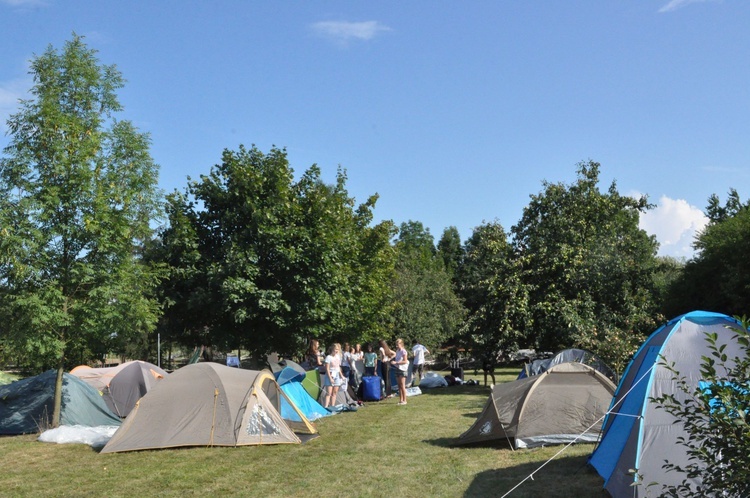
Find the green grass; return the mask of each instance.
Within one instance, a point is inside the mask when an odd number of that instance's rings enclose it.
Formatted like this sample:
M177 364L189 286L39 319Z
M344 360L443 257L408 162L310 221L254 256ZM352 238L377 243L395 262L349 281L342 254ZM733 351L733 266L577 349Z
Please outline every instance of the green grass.
M37 442L35 436L0 437L0 496L257 496L270 497L344 495L372 497L389 496L473 497L499 496L520 482L555 454L561 447L514 451L501 444L494 447L454 447L450 444L472 424L486 402L489 390L481 385L426 390L424 395L409 397L407 406L397 406L397 397L378 403L370 403L356 412L344 413L317 421L320 437L301 445L227 448L196 448L101 455L85 445L60 445ZM585 463L593 445L574 445L519 487L511 497L603 497L602 479ZM509 370L501 372L503 380L515 379L515 374Z

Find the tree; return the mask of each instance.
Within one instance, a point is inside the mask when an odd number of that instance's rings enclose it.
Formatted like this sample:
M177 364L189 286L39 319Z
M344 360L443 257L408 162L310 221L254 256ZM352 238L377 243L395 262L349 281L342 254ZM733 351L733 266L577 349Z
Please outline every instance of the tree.
M750 252L750 202L742 204L736 191L731 189L725 207L720 205L718 197L714 194L710 198L706 212L710 222L698 235L694 245L697 252L696 256L687 262L681 274L670 286L665 305L665 310L674 315L696 309L707 309L729 314L742 314L750 307L750 260L747 256Z
M525 287L521 281L521 269L513 253L513 249L508 240L508 235L499 223L493 222L477 226L463 248L465 255L457 273L459 293L467 310L467 317L462 328L463 340L467 346L484 358L491 364L502 354L517 349L526 339L521 335L527 328L525 324L528 318L528 297Z
M388 284L393 270L394 254L389 242L394 232L391 222L370 226L377 195L356 207L345 189L346 175L340 170L333 185L321 181L319 168L313 164L296 183L285 150L273 148L266 155L255 147L241 147L236 151L225 150L221 161L209 174L190 182L184 194L174 193L169 198L170 225L161 234L161 244L154 256L170 264L170 278L165 281L161 291L167 302L163 325L172 337L212 344L224 349L243 347L259 358L273 351L289 354L301 352L309 338L316 337L324 342L374 336L380 328L383 305L390 291Z
M459 233L456 227L452 226L445 229L437 245L438 253L442 258L446 271L452 276L454 276L462 261L464 253Z
M422 223L411 220L401 224L398 238L394 244L398 255L392 285L392 303L388 322L389 338L402 337L406 343L414 339L418 339L429 347L436 347L457 334L464 314L464 310L453 289L450 275L444 268L442 257L437 254L432 236Z
M52 425L59 424L62 377L68 355L79 350L102 351L115 344L142 342L154 326L159 312L157 302L150 296L159 274L141 259L142 245L151 236L150 222L158 212L157 167L149 156L149 135L138 132L131 122L116 120L113 115L122 109L115 92L124 85L122 77L114 66L99 65L95 50L89 49L76 34L59 52L52 47L31 61L32 99L20 101L21 109L7 120L11 140L0 163L0 280L3 284L2 306L5 340L28 364L57 367L57 381Z
M528 335L535 338L536 347L551 351L574 346L592 350L619 370L641 341L643 333L654 329L653 275L657 242L638 227L639 214L649 207L646 198L636 199L619 195L614 181L605 194L598 190L600 164L591 161L578 164L578 179L570 185L545 183L542 193L533 196L520 221L512 229L514 251L523 268L522 283L528 288L530 317Z
M690 383L671 364L666 366L672 373L676 388L684 395L684 401L668 394L654 399L656 403L683 424L689 438L680 438L679 444L686 448L689 459L688 465L679 466L666 461L665 469L683 474L685 478L681 484L674 486L662 486L660 496L687 497L722 496L739 498L750 495L750 337L748 332L749 320L736 317L738 322L733 339L744 354L731 358L725 353L727 345L718 343L718 334L706 334L711 355L703 358L700 371L703 384L694 389L690 387Z

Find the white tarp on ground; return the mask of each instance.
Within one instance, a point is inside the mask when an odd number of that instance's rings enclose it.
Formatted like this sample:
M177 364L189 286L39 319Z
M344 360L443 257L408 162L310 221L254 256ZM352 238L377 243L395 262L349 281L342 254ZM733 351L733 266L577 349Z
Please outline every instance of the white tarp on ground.
M448 384L444 378L438 374L434 372L427 372L424 378L419 382L419 387L423 388L427 388L446 387Z
M109 440L119 427L117 426L97 426L93 427L77 425L69 426L64 425L57 428L45 431L39 436L38 441L45 442L62 444L71 443L86 444L96 448L102 448Z

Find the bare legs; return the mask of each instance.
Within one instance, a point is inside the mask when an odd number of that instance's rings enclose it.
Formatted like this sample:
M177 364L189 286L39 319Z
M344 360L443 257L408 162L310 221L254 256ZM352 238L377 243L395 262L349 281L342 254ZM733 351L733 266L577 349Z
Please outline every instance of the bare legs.
M406 404L406 389L405 385L406 381L406 376L397 376L397 381L399 392L399 404Z

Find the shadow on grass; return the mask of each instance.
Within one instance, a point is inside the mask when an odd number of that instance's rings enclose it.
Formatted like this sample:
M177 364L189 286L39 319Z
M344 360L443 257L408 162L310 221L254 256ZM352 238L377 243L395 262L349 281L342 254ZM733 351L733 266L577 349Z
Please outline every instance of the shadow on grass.
M593 469L587 465L587 455L571 457L558 457L539 470L541 463L537 462L520 464L515 466L484 471L476 475L464 494L464 497L500 497L518 485L511 495L516 498L543 496L547 498L554 497L576 497L580 498L593 497L605 497L610 496L603 489L603 481ZM525 479L532 474L533 478Z
M511 448L509 441L501 439L468 444L459 444L459 437L452 437L450 438L439 438L424 440L421 442L435 446L446 448L471 449L472 448L489 448L510 450Z
M489 395L490 391L489 389L482 386L446 386L448 387L426 388L421 389L422 395L466 395L468 394L473 395L478 394Z

